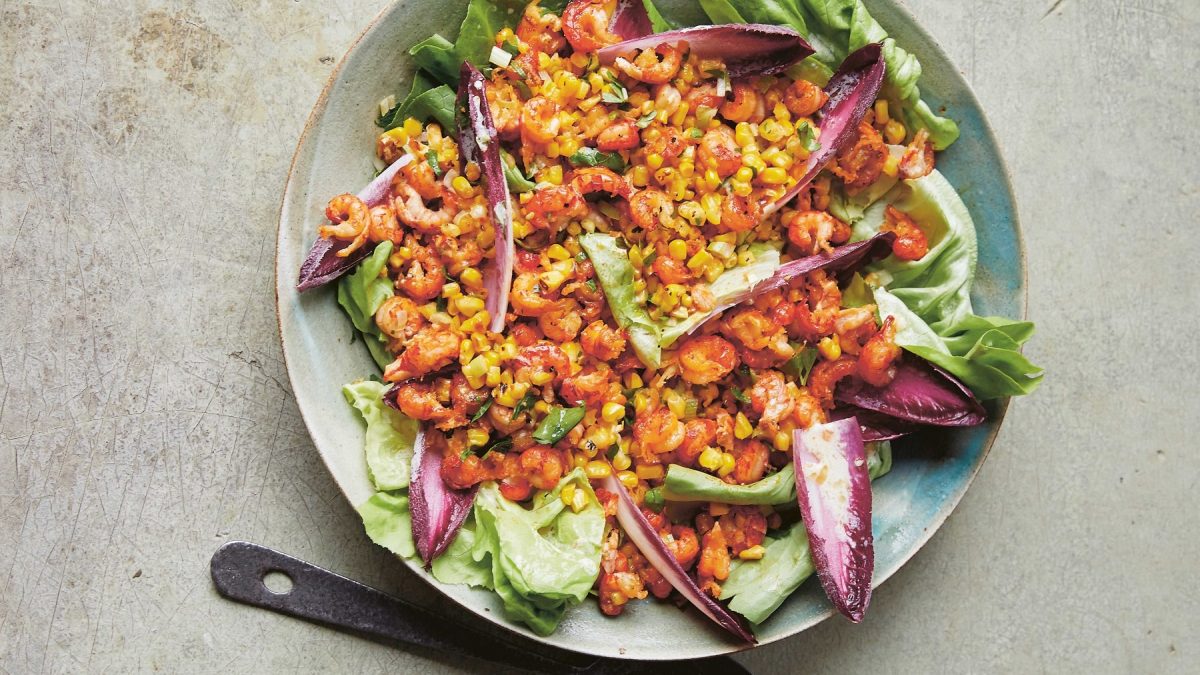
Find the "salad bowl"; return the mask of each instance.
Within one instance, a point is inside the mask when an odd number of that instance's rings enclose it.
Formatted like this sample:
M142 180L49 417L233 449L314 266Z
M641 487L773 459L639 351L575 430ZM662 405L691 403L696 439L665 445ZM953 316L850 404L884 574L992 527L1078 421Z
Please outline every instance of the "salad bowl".
M313 110L298 145L282 200L277 247L277 305L285 359L296 401L315 446L347 500L357 506L373 494L362 452L363 428L353 409L346 405L340 386L375 371L372 359L333 300L332 286L301 295L294 284L329 195L357 190L375 175L370 155L378 129L374 126L378 100L404 91L414 68L406 49L432 33L455 34L466 7L419 0L401 0L385 8L360 35L331 76ZM1000 151L974 94L947 56L907 11L891 0L865 2L872 15L900 45L917 56L923 67L921 98L959 123L961 138L939 157L938 168L959 192L976 224L979 263L971 297L977 312L1017 317L1025 316L1025 264L1012 191ZM1007 398L987 402L988 422L982 426L934 433L924 432L895 442L892 471L874 487L875 587L884 582L914 555L953 511L983 463L1003 420ZM415 560L397 560L475 615L543 643L594 655L651 660L693 658L733 652L748 647L733 641L693 612L682 612L666 603L633 603L619 619L606 618L591 604L571 611L554 634L544 637L503 619L499 598L486 590L440 584ZM819 584L810 580L754 632L762 645L799 633L834 614ZM670 17L690 23L705 22L694 2L664 0L655 4Z

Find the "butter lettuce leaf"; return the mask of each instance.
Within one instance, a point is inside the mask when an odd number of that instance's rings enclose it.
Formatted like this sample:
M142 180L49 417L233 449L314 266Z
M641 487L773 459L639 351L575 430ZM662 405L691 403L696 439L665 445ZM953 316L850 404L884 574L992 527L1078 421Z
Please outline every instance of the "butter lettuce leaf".
M412 536L411 519L408 496L401 491L390 492L380 491L358 506L357 510L363 521L366 532L373 542L403 557L411 557L415 555L415 548Z
M424 72L419 70L414 73L410 91L406 98L377 120L377 125L386 130L400 127L409 116L425 122L431 118L436 119L447 133L453 133L457 126L455 118L456 93L446 85L438 85Z
M380 275L393 249L393 242L385 241L378 244L372 254L363 261L353 273L342 278L338 284L338 303L350 318L352 323L362 336L373 358L382 370L393 360L386 348L386 340L374 321L374 314L383 303L395 294L390 280Z
M765 243L751 244L748 250L754 258L753 262L728 269L719 276L708 287L715 300L715 308L707 313L695 312L683 320L669 319L662 324L661 346L665 348L672 346L678 339L716 314L728 309L731 302L747 290L772 277L780 265L780 255L778 250Z
M668 468L664 484L664 498L674 501L704 501L738 505L774 505L795 503L796 491L794 467L790 464L779 471L756 482L744 485L730 484L713 475L678 465L672 464Z
M407 488L410 480L411 464L418 427L418 423L383 403L383 396L389 385L381 382L367 380L343 386L343 394L348 402L360 413L366 424L364 451L369 475L377 490L388 491Z
M651 318L644 306L637 301L633 285L634 271L627 252L613 235L590 232L579 237L580 245L592 263L612 313L619 326L626 330L631 346L645 365L656 369L661 363L661 351L662 329Z

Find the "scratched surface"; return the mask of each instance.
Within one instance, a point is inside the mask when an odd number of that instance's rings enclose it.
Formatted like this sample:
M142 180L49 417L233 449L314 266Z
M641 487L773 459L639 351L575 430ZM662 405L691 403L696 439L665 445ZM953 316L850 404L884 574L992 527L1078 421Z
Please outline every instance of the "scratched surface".
M219 544L234 537L261 542L418 601L438 601L368 541L311 447L291 397L279 350L272 290L273 239L280 191L304 118L336 60L384 0L171 2L70 0L42 3L0 1L0 451L0 671L12 672L457 672L475 669L468 661L436 661L220 600L208 582L207 559ZM972 671L1183 672L1200 664L1196 523L1195 374L1200 367L1196 216L1200 211L1200 120L1195 76L1200 67L1200 4L1190 0L910 0L911 6L976 86L1011 163L1029 251L1031 314L1041 329L1028 353L1052 373L1037 396L1016 403L980 478L940 533L877 594L862 626L831 620L799 637L739 657L757 672Z

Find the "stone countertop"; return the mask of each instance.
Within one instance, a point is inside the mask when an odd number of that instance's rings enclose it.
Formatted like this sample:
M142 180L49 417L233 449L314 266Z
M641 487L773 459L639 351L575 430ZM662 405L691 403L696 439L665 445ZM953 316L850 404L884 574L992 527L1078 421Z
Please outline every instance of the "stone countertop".
M0 671L12 672L384 672L467 672L470 662L436 661L218 599L208 578L208 558L230 538L260 542L417 601L445 604L362 535L360 523L324 469L299 418L280 356L272 287L275 220L290 158L307 113L334 64L384 0L217 2L20 2L0 2L0 247L7 259L0 267ZM941 532L878 592L862 626L833 619L797 637L738 657L756 672L975 671L1179 672L1196 668L1200 594L1192 582L1200 552L1196 531L1197 452L1188 432L1197 416L1197 292L1200 127L1194 78L1200 62L1200 5L1190 0L908 0L913 10L974 84L1011 164L1028 251L1030 314L1040 328L1027 353L1050 372L1036 396L1017 401L979 478Z

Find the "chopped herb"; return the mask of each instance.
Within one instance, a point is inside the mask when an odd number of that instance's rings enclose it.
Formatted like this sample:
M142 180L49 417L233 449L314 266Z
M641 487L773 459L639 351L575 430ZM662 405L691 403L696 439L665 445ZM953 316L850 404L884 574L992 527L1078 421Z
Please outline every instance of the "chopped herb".
M635 421L636 417L636 411L632 401L632 395L627 395L629 402L626 406L625 412L624 423L626 427L631 428Z
M750 400L743 390L737 387L733 387L732 392L735 399L740 403L745 404L749 404Z
M515 417L531 408L537 400L535 396L530 392L525 395L517 404L513 409L511 417L515 418Z
M644 505L653 510L657 511L661 510L665 503L662 487L657 487L646 491L644 498Z
M579 250L581 251L575 255L575 260L579 262L584 261L588 259L586 254L583 250Z
M617 173L622 173L626 166L625 161L618 152L603 152L591 147L582 147L568 158L574 166L583 166L592 167L601 166L609 169Z
M812 348L803 348L797 350L795 354L781 368L782 372L799 380L799 384L802 386L806 385L809 376L813 368L819 357L817 350Z
M653 250L643 258L643 265L651 265L656 258L658 254L657 250Z
M692 127L694 128L689 129L688 133L691 138L695 139L699 139L703 137L703 133L700 129Z
M513 56L517 56L520 54L518 45L512 40L507 40L500 46L502 50L508 53Z
M586 411L586 407L582 405L577 407L569 408L556 407L552 408L547 416L539 425L532 435L535 441L548 445L552 445L562 439L569 432L582 421Z
M609 73L607 78L609 82L602 93L601 100L606 103L617 104L625 104L628 100L628 92L613 73Z
M443 312L447 311L448 307L448 302L447 298L439 296L436 301L435 305L438 312Z
M502 437L484 446L479 453L482 457L492 452L504 452L512 448L513 444L513 441L511 437Z
M657 118L657 111L652 111L638 118L635 125L644 130Z
M486 413L493 403L493 400L489 394L487 399L480 407L470 419L471 423L477 422Z
M586 288L591 292L596 292L598 288L595 279L588 279L585 283Z
M615 443L606 451L605 455L607 459L612 460L620 452L620 448L619 444Z
M797 128L797 134L803 146L810 154L817 151L821 146L816 137L816 133L811 124L807 121L802 121Z
M738 369L739 375L748 380L753 382L753 375L751 370L749 366L743 363Z
M439 164L439 159L436 150L432 149L427 150L426 157L427 161L433 172L436 178L442 178L443 172Z

